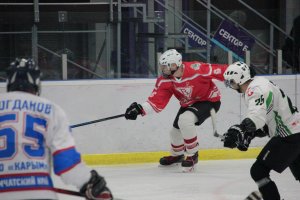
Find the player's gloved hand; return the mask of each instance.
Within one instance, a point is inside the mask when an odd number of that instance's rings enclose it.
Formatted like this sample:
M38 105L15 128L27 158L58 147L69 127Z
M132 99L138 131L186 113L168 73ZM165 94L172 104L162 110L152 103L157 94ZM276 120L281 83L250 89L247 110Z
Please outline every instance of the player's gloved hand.
M83 185L81 189L80 188L80 193L81 193L85 195L87 200L112 200L113 198L112 194L108 188L106 186L106 182L103 177L98 174L95 170L92 170L91 173L91 177L89 181Z
M234 148L236 147L241 151L247 151L252 139L255 137L254 134L254 132L246 132L244 126L240 125L232 125L228 130L226 134L227 134L227 139L225 134L224 141L224 147Z
M261 137L259 138L264 137L269 135L269 130L267 125L266 125L261 129L259 129L254 132L255 137Z
M238 145L239 141L241 138L242 137L241 134L243 134L243 129L242 131L241 125L233 125L233 127L232 125L224 135L223 133L223 137L224 147L232 148L236 148Z
M136 120L137 116L141 114L142 115L146 114L145 113L142 106L141 105L136 103L137 102L132 103L126 110L125 114L125 118L131 120Z
M239 134L238 137L237 148L241 151L247 151L252 139L254 138L254 133L247 132L243 134Z

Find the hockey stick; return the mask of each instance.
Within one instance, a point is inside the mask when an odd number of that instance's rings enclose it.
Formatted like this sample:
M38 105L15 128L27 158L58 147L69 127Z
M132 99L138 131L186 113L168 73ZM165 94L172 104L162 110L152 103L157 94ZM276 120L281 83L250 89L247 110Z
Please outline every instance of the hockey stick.
M85 195L79 192L75 191L68 190L59 188L54 188L54 191L58 193L69 195L77 196L81 197L85 197Z
M79 192L75 191L69 190L58 188L54 188L54 190L55 192L63 194L76 196L86 198L85 195ZM112 199L115 200L122 200L124 199L114 198Z
M86 122L73 125L70 126L70 128L74 128L87 125L100 122L109 120L117 118L123 117L126 115L124 114L119 114L121 115L117 115L109 117L96 120Z
M217 132L216 123L216 113L214 108L212 108L210 112L212 122L213 130L213 135L216 137L223 139L224 137Z

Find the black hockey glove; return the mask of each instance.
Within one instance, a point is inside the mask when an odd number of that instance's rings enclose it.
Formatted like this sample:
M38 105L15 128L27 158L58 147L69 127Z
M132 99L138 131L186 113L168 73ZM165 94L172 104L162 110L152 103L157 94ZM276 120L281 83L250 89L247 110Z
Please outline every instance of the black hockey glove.
M81 189L80 188L80 193L84 194L85 195L87 200L112 200L113 198L113 197L110 191L106 186L106 182L103 177L102 177L94 170L92 170L91 173L91 177L89 181L83 185Z
M236 148L238 145L240 135L239 137L239 135L243 134L243 130L242 130L240 125L233 125L233 127L232 125L224 135L223 133L224 139L223 138L224 143L224 147L232 148Z
M269 130L267 125L266 125L261 129L259 129L254 132L254 136L256 137L260 137L261 138L262 137L269 136Z
M136 103L137 102L132 103L126 110L125 114L125 118L131 120L136 120L137 116L140 115L144 115L145 113L141 105Z
M255 137L253 131L252 133L248 132L245 132L245 129L243 125L233 125L228 129L227 133L224 134L224 147L233 148L237 148L241 151L247 151L252 139Z
M252 139L254 138L254 135L252 131L252 133L248 132L247 132L243 134L239 134L238 136L238 140L237 147L240 151L247 151Z

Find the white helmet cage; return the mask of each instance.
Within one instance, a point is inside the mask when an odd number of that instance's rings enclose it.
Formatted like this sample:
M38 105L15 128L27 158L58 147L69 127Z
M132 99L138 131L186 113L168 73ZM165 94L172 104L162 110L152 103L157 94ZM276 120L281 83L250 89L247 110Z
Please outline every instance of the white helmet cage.
M182 64L182 55L174 49L169 49L162 54L159 59L159 65L162 66L166 66L169 71L170 71L171 64L176 64L177 67L180 67ZM169 74L164 74L167 75L171 75Z
M249 66L246 64L242 62L238 61L228 66L228 67L224 73L225 85L234 89L236 88L232 87L234 83L238 85L241 85L252 78Z

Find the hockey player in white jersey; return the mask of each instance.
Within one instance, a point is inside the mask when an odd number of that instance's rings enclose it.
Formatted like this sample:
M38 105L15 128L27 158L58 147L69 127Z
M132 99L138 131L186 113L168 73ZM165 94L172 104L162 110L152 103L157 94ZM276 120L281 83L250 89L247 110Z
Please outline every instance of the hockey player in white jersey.
M252 139L257 136L260 137L269 135L270 139L266 145L265 145L252 166L250 172L252 179L256 182L264 200L280 200L280 195L277 186L270 178L270 171L273 170L281 174L288 166L296 180L300 181L300 115L296 107L293 106L291 101L287 95L275 84L263 77L254 76L251 69L244 63L240 62L236 62L228 67L224 74L225 84L229 87L243 94L247 108L246 118L239 124L231 126L224 135L224 147L237 148L242 151L246 151Z
M82 162L80 153L76 150L74 140L69 126L69 122L65 113L59 106L44 98L39 97L40 91L40 71L32 59L17 59L10 66L7 72L7 93L0 94L0 199L6 200L35 199L43 199L54 200L58 199L54 189L53 183L50 175L52 167L55 173L60 176L65 183L76 186L87 199L108 200L112 199L111 193L106 185L106 181L94 170L89 168ZM53 159L53 166L49 163Z

